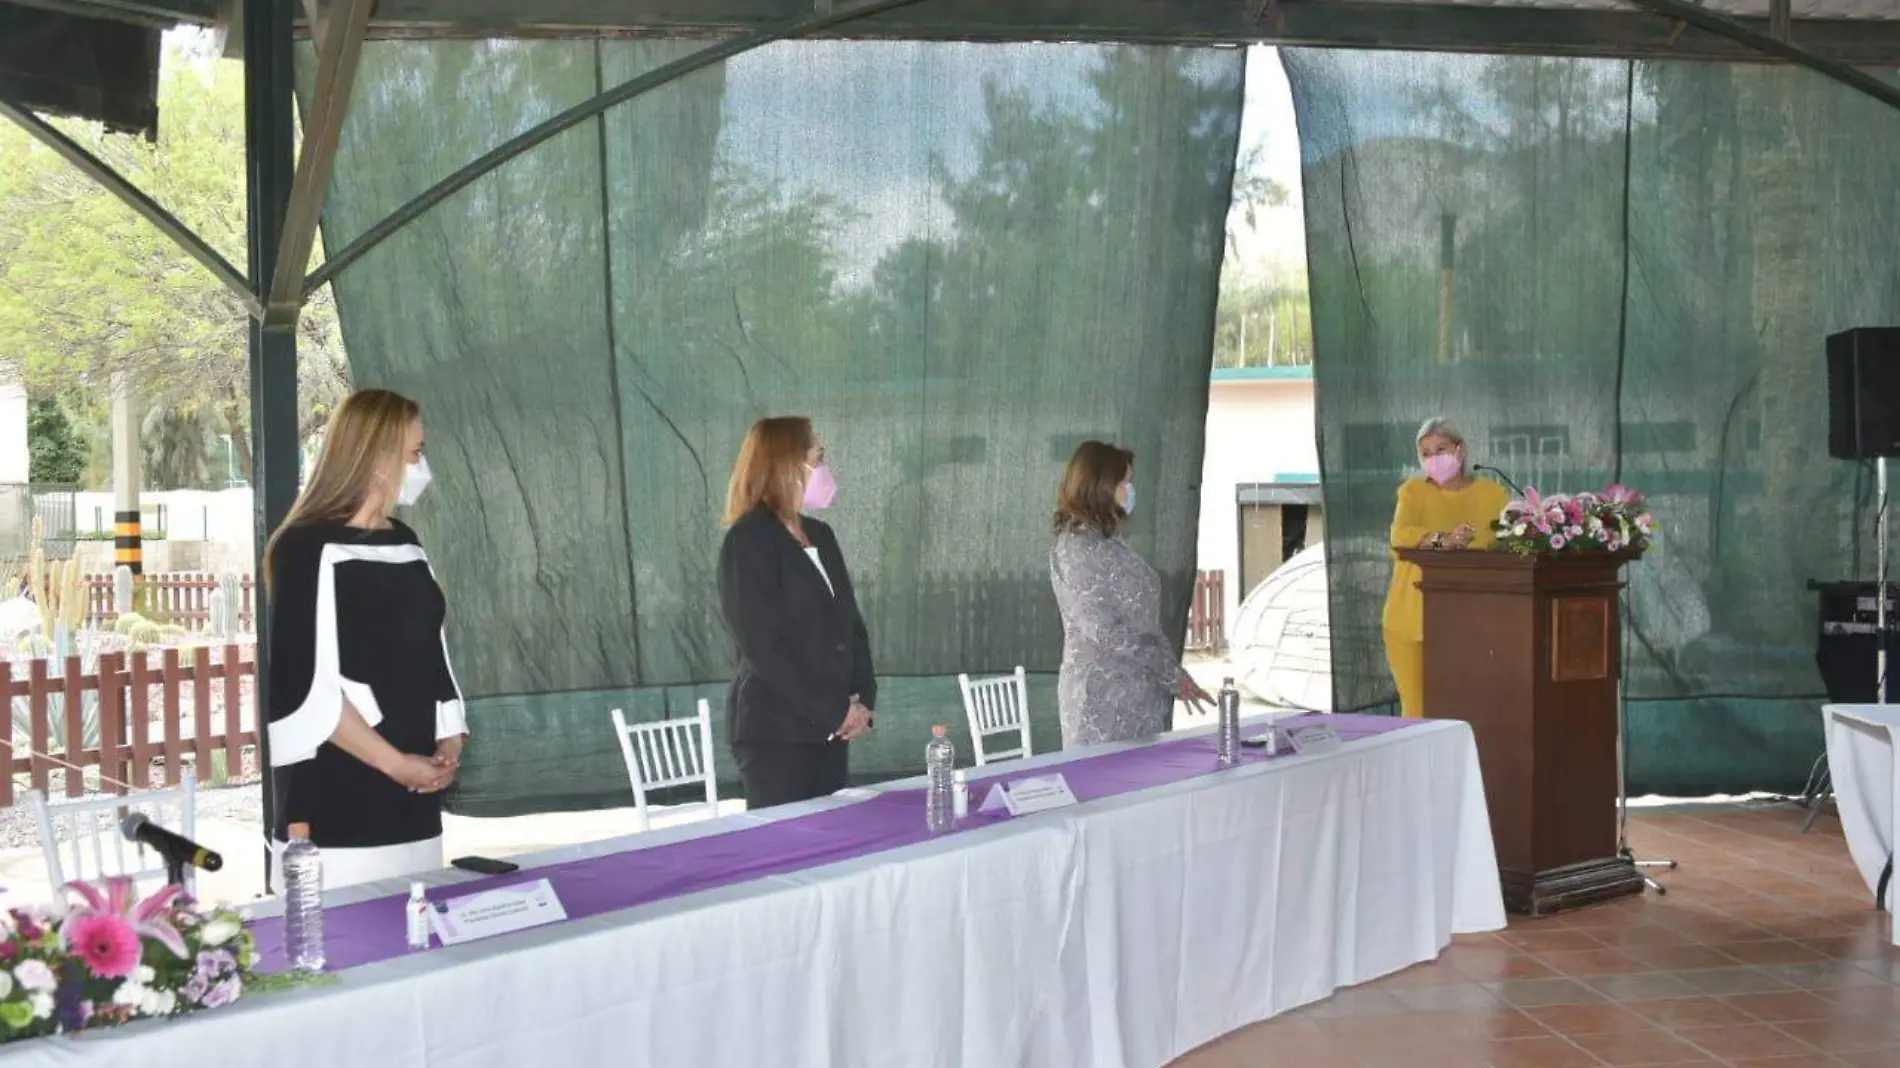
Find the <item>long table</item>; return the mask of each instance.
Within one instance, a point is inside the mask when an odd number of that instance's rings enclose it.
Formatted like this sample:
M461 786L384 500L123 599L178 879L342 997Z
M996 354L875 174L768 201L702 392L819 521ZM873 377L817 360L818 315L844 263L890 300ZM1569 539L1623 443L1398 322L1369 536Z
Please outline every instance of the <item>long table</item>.
M1896 736L1900 731L1900 705L1824 705L1823 716L1827 761L1844 836L1850 853L1867 886L1870 900L1891 912L1896 900L1893 872L1896 831L1900 826L1900 760L1896 760ZM1900 925L1896 925L1891 940L1900 946Z
M486 880L451 871L424 880L455 892L547 877L561 894L570 922L462 946L412 953L403 949L399 885L370 885L331 895L326 910L335 982L173 1021L7 1047L6 1064L377 1066L452 1068L539 1064L853 1066L1157 1066L1224 1033L1438 955L1453 933L1500 929L1505 918L1474 742L1466 724L1333 716L1347 744L1325 755L1267 757L1251 749L1240 767L1218 770L1205 728L1141 746L1102 747L992 766L991 779L1061 769L1081 803L1016 820L975 816L952 834L926 833L918 781L533 856L516 875ZM276 918L255 926L268 963L282 961Z

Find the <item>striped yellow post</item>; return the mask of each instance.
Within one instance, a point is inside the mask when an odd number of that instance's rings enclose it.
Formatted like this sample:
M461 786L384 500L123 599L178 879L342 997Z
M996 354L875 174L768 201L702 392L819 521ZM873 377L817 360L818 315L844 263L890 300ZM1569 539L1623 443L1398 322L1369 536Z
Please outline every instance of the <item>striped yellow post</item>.
M128 567L134 576L142 574L142 532L140 511L115 511L115 565Z

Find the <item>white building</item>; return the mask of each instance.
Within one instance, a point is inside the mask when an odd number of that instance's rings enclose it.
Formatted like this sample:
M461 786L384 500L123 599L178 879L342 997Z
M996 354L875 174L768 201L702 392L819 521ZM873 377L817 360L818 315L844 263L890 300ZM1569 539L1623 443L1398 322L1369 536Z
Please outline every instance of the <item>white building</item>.
M1198 552L1200 570L1225 572L1225 618L1231 625L1241 598L1296 552L1323 539L1313 381L1310 367L1250 367L1214 370L1211 380L1201 492Z

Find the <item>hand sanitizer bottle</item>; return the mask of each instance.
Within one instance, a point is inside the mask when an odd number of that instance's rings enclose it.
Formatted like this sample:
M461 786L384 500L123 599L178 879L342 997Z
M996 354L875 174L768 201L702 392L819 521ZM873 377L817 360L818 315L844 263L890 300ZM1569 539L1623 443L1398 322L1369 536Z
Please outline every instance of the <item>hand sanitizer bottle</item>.
M411 950L424 950L429 948L431 932L431 905L426 896L424 883L414 881L406 907L407 935L408 945Z

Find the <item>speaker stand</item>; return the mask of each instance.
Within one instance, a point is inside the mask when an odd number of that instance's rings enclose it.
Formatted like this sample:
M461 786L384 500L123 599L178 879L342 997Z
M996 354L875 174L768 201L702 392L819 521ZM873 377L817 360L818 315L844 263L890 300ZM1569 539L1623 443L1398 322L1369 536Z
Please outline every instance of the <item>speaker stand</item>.
M1877 504L1876 535L1877 574L1875 594L1876 606L1876 680L1875 703L1882 705L1887 704L1888 637L1889 617L1888 612L1889 510L1888 459L1883 456L1876 459Z

